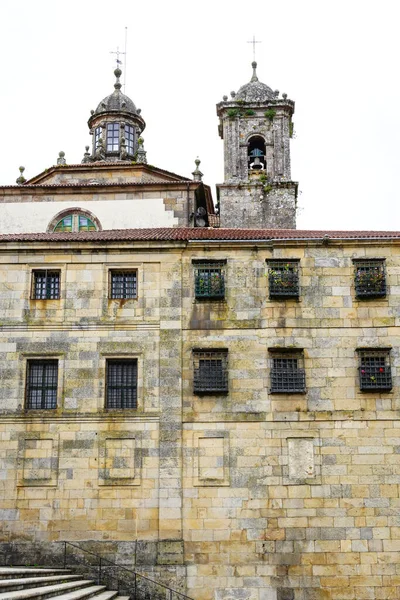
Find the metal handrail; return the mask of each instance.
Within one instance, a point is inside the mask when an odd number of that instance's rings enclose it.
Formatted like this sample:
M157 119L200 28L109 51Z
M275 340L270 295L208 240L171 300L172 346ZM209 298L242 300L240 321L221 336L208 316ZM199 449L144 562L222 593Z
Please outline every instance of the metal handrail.
M134 580L134 592L133 596L135 600L137 595L137 577L143 579L153 585L163 588L169 592L169 600L172 600L172 595L175 594L180 598L188 600L193 600L192 598L162 583L160 583L133 570L113 562L91 551L82 548L78 545L63 540L64 550L64 558L63 556L64 570L67 566L67 545L75 548L84 553L89 554L97 558L99 562L98 565L98 582L100 582L102 575L102 569L105 563L123 570L133 576ZM120 578L112 576L117 581L118 585L123 581Z

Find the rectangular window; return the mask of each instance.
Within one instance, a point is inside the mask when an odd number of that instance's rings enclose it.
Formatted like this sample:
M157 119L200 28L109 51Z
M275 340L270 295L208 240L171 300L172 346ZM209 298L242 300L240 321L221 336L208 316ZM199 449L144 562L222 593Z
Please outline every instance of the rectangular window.
M194 393L201 394L215 394L228 392L228 350L197 350L193 351L194 371Z
M31 297L37 300L54 300L60 298L60 271L46 270L33 270L32 292Z
M106 143L107 151L115 152L119 152L119 123L107 123L107 134Z
M390 350L358 350L359 356L359 369L360 391L388 391L392 389L392 381L390 361Z
M106 409L137 409L137 375L138 371L137 364L137 359L118 359L114 360L107 360L106 385Z
M100 137L101 139L102 128L100 127L96 127L95 132L95 150L99 147Z
M385 263L383 259L375 259L371 260L354 260L355 270L355 290L357 298L373 298L386 296L386 282Z
M129 271L119 271L115 270L110 272L110 299L132 299L137 298L137 270Z
M133 127L129 125L125 125L125 129L126 149L128 154L133 155L134 153L134 129Z
M306 391L305 386L305 378L304 361L302 353L300 352L293 354L284 353L284 354L275 353L271 360L271 393L303 393Z
M27 364L26 395L26 409L57 409L58 360L29 360Z
M268 266L269 298L299 298L299 261L295 260L272 260L268 262Z
M195 275L195 299L218 300L222 300L225 296L225 269L226 261L197 261L194 263Z

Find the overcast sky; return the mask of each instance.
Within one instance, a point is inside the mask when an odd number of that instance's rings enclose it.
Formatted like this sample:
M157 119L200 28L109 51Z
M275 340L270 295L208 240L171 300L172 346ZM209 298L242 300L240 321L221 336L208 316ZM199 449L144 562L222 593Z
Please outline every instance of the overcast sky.
M146 0L92 1L0 0L0 63L2 76L1 99L0 185L15 184L20 164L25 166L27 179L56 163L59 150L65 151L68 164L80 162L87 144L91 143L86 121L101 99L113 91L115 56L109 53L119 47L124 50L125 26L128 30L127 56L122 68L126 73L126 92L141 110L147 125L143 135L149 163L189 177L199 155L205 183L211 185L215 200L215 184L223 181L223 145L217 131L216 102L251 79L252 35L262 42L256 48L259 79L296 102L294 119L296 136L292 143L292 179L300 183L298 229L400 229L400 210L398 178L400 153L399 2L395 0L255 0Z

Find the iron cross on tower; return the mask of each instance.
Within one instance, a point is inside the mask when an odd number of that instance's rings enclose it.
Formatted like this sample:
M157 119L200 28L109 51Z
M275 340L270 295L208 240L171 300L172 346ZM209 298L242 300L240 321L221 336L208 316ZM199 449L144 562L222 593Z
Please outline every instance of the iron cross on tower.
M257 43L261 43L261 41L257 41L256 42L255 37L253 34L253 40L246 42L249 43L253 44L253 61L255 61L255 46Z
M119 59L120 55L125 55L126 53L127 52L123 52L119 51L119 47L117 47L117 51L113 51L109 52L112 54L116 54L116 59L117 67L122 64L122 61Z

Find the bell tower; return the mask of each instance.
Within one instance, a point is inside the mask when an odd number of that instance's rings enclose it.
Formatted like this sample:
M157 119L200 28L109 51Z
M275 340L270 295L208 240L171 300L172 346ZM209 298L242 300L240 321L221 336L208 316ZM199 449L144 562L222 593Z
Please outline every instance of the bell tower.
M286 94L279 95L279 91L275 91L259 81L256 73L257 63L252 62L253 73L250 82L242 86L237 93L231 91L231 100L226 95L217 106L217 114L219 118L219 133L224 141L224 183L217 185L220 209L220 219L221 227L234 228L295 229L296 223L297 183L291 180L290 159L290 140L293 129L292 116L294 112L294 102L288 99Z

